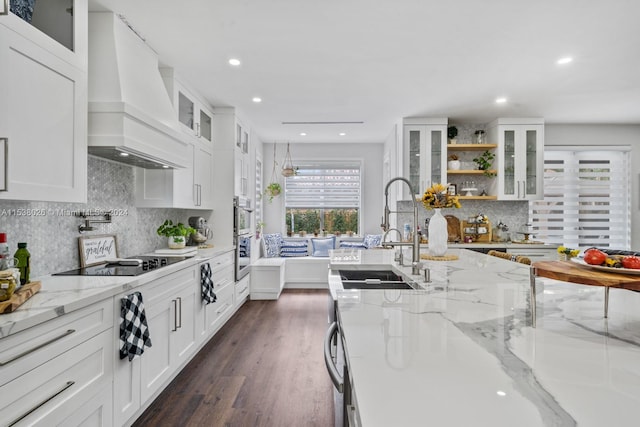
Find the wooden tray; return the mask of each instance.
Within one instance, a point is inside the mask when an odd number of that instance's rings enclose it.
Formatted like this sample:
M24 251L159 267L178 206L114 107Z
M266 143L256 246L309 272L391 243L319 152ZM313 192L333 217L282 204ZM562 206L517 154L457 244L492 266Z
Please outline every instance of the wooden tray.
M16 291L14 293L9 300L0 302L0 314L9 313L14 311L32 296L36 294L41 288L41 281L35 281L26 284L21 287Z
M462 241L461 233L460 220L456 216L452 215L446 215L444 216L447 221L448 240L449 242Z
M628 275L594 270L585 266L581 266L569 261L539 261L532 265L535 275L562 281L594 286L599 286L619 288L637 291L640 291L640 276L636 275Z
M480 224L469 223L469 222L463 220L461 223L460 230L463 241L466 236L470 236L473 238L473 242L492 242L492 226L490 221ZM484 227L487 229L487 233L481 234L469 233L465 233L465 228L475 228L477 224L480 227Z

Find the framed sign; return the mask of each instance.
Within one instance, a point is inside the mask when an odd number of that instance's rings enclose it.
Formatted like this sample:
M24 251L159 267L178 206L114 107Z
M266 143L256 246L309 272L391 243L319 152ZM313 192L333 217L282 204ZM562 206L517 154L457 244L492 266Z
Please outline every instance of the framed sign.
M448 194L449 196L453 196L457 195L457 185L455 184L449 184L448 189Z
M80 267L86 267L106 262L106 261L118 258L117 241L115 235L94 235L90 236L82 236L78 238L80 261Z

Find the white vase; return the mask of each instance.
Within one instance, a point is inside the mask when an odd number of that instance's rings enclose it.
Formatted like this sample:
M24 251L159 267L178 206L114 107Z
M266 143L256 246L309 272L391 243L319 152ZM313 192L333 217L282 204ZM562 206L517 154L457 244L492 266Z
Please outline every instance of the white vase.
M459 170L461 166L461 164L460 160L452 160L448 161L448 169L453 170Z
M180 249L185 247L186 245L186 237L184 236L169 236L168 239L168 247L171 249Z
M428 228L428 242L429 254L433 256L444 256L448 248L448 238L447 221L441 213L440 209L436 208L434 214L430 220Z

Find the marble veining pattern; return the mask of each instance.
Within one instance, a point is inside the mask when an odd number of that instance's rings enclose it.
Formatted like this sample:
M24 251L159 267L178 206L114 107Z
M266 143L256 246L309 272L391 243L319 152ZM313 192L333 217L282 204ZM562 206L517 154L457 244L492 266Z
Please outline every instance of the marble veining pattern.
M344 335L359 413L363 426L401 425L406 426L436 425L547 426L635 426L640 415L640 325L640 293L614 289L610 293L609 319L603 319L603 289L538 278L536 301L538 312L537 329L530 326L529 266L465 250L453 250L461 259L447 262L425 261L431 272L432 283L423 283L421 276L411 276L411 268L395 265L391 251L363 251L356 256L347 257L335 250L330 263L332 270L340 268L365 269L391 267L426 289L422 291L374 291L340 290L333 271L329 275L330 287L338 302L338 315Z

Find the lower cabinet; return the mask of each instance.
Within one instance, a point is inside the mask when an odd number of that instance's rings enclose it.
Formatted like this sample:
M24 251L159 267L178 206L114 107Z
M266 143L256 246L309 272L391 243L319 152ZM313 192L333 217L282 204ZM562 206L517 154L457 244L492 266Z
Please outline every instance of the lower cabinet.
M234 298L234 307L237 308L245 302L248 298L250 294L250 286L251 274L248 274L237 282L235 283Z
M195 313L200 296L195 266L170 274L134 290L121 294L115 298L115 306L119 316L120 299L135 291L142 293L152 347L146 348L142 355L131 360L117 358L115 367L114 394L115 423L119 425L124 424L171 379L173 375L190 357L195 352L197 345L197 329ZM115 331L115 342L119 342L119 331Z
M208 304L200 299L200 321L202 322L201 335L206 339L220 329L227 319L232 311L234 294L234 264L233 252L229 252L211 259L205 262L209 263L212 270L212 278L214 285L214 292L216 295L216 301Z

